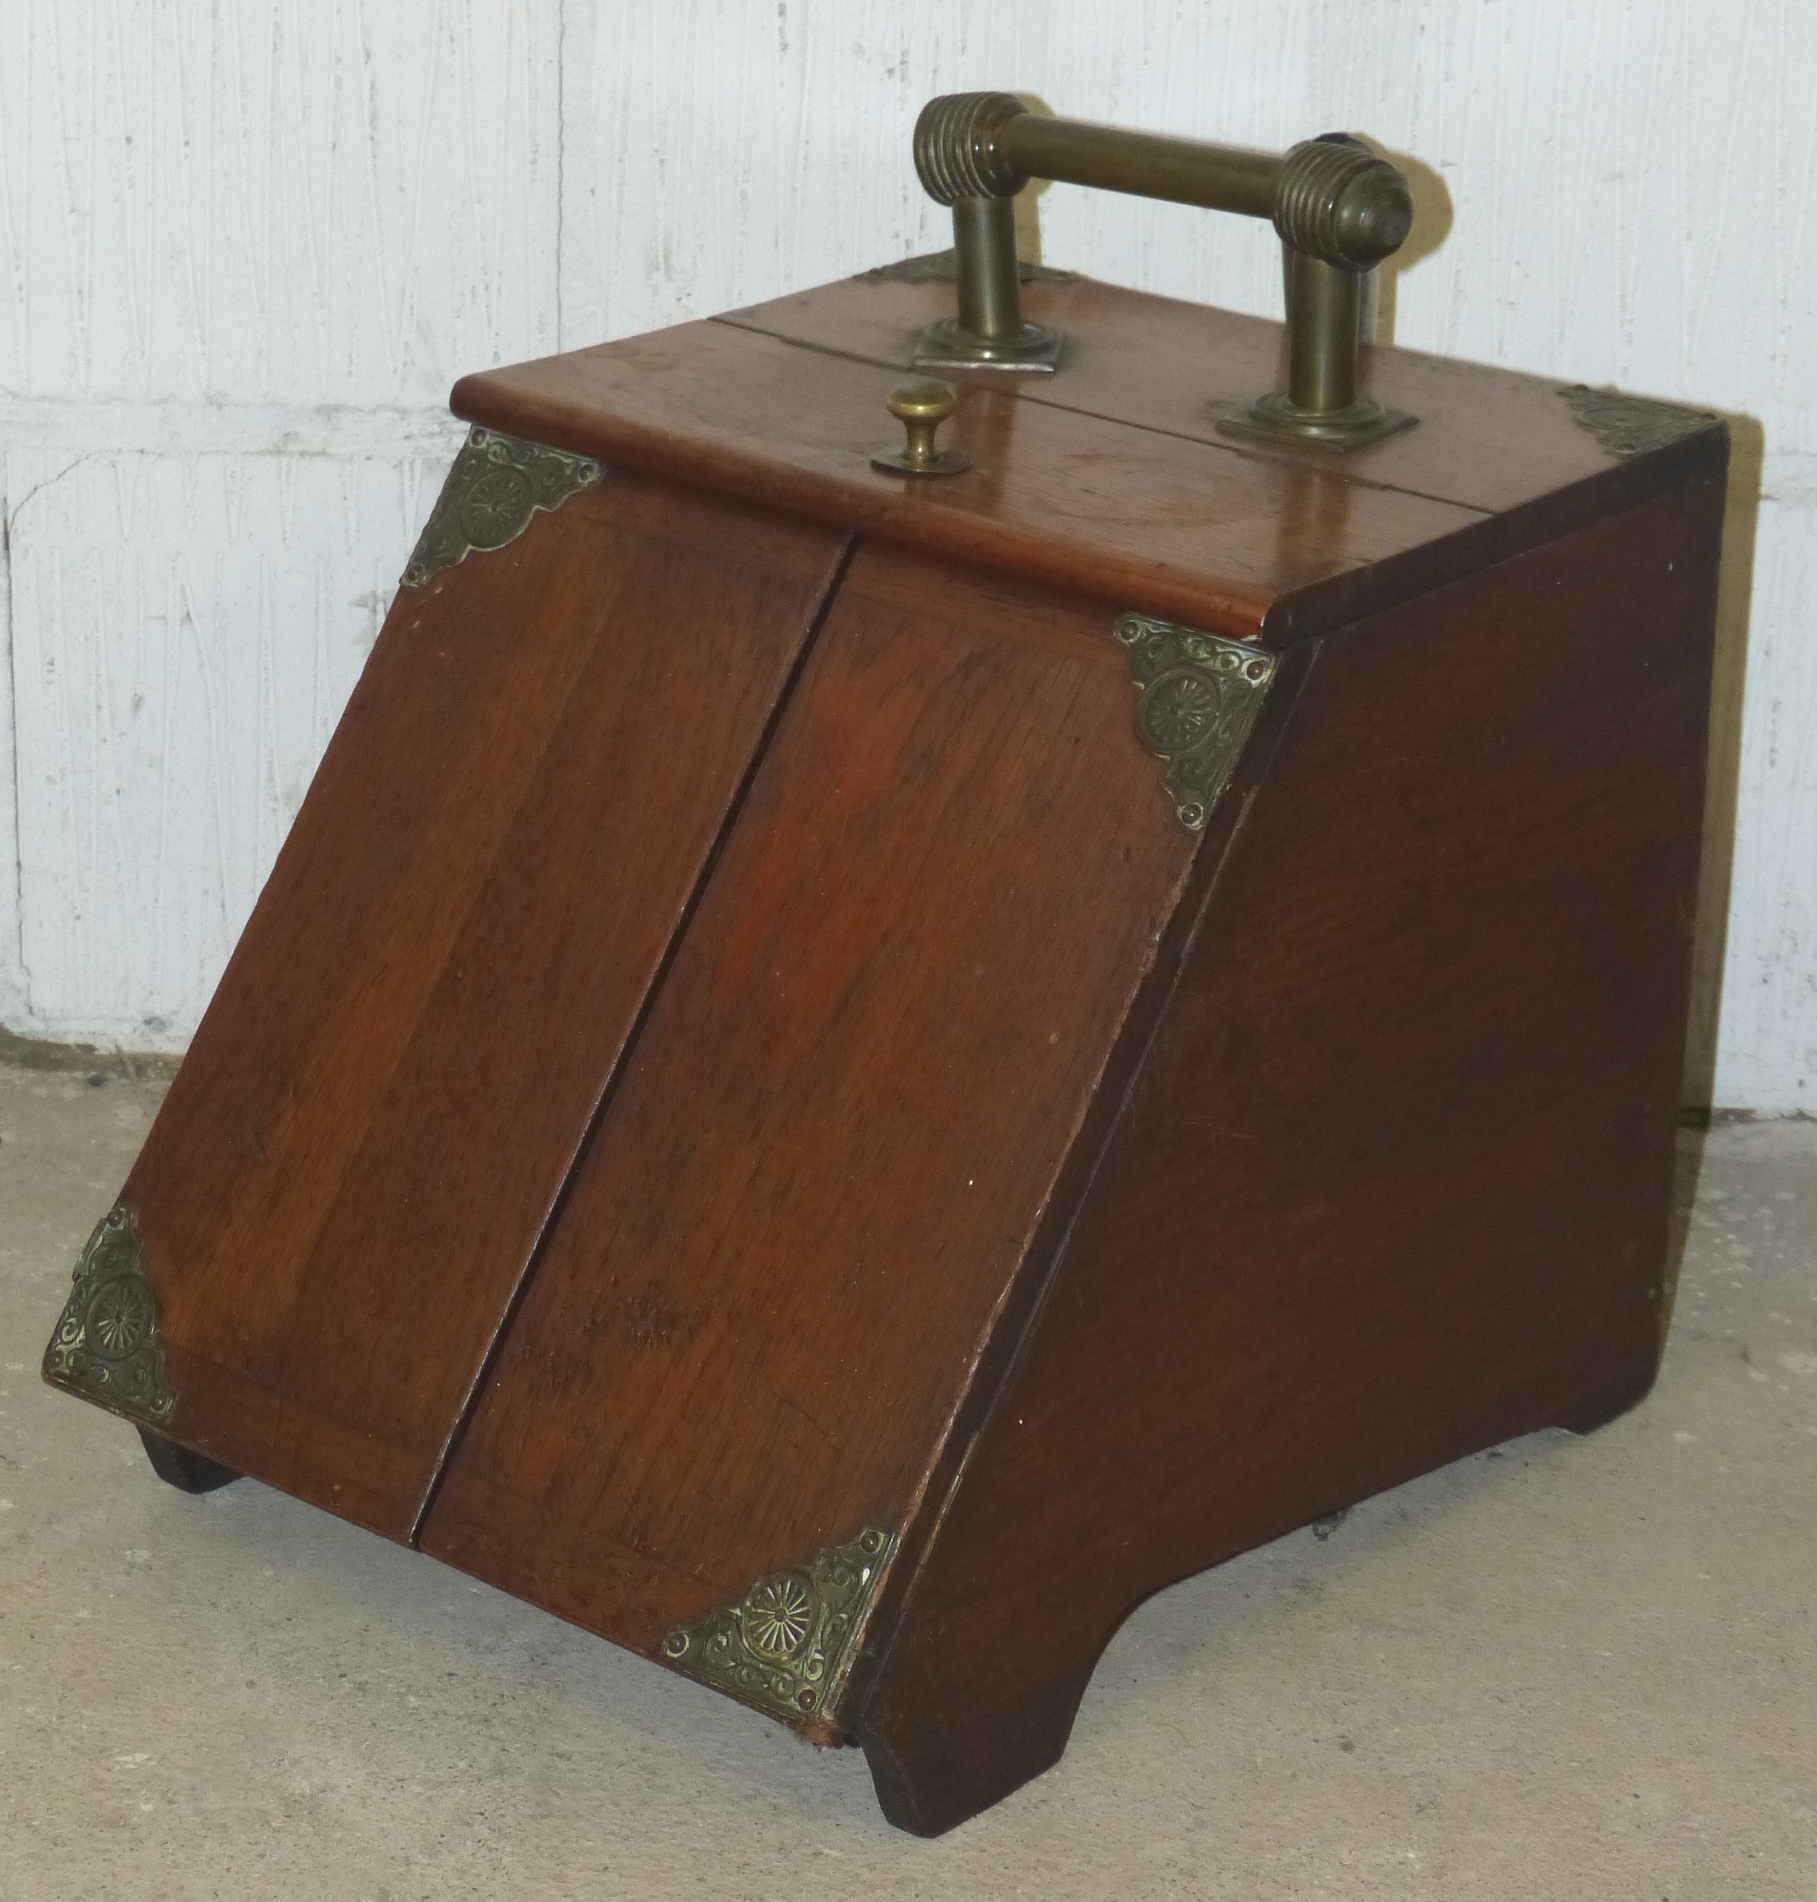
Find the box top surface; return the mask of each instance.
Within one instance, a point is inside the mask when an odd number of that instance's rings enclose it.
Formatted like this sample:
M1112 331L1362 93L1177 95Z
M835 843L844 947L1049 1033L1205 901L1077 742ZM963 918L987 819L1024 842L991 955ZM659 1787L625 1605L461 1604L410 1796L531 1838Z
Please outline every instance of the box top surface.
M1217 419L1283 381L1283 325L1051 272L1024 284L1025 313L1066 333L1057 374L946 373L960 400L941 440L968 450L974 468L953 478L908 478L873 469L869 456L902 440L883 400L910 363L918 330L953 307L939 258L897 265L712 319L462 379L452 397L455 413L480 424L736 494L950 558L971 561L1239 636L1281 644L1371 613L1721 465L1727 438L1717 417L1392 348L1363 351L1361 387L1420 419L1413 429L1352 453L1239 443L1217 432Z

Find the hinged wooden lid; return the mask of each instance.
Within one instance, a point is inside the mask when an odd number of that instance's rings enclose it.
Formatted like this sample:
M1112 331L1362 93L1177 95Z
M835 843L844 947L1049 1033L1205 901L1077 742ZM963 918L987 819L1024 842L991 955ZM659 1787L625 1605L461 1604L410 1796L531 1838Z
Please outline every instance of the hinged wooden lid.
M884 403L923 327L951 304L951 287L933 270L891 267L718 318L462 379L452 397L457 414L525 437L699 482L954 559L974 561L1228 634L1280 644L1333 627L1489 564L1721 462L1723 429L1713 416L1395 349L1364 350L1361 385L1420 418L1416 427L1352 453L1232 442L1217 421L1278 379L1283 328L1274 323L1049 273L1024 286L1028 315L1066 333L1057 374L953 373L960 405L943 438L971 454L971 471L939 482L888 475L871 467L872 452L902 442Z

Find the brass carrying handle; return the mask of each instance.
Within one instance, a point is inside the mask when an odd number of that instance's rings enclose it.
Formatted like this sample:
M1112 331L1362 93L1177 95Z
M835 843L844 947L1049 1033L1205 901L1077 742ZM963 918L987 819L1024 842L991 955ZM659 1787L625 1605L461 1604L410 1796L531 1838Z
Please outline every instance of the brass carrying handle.
M1414 421L1356 393L1356 369L1363 275L1402 245L1411 228L1412 198L1402 173L1346 135L1327 135L1274 154L1036 114L1010 93L974 93L936 97L923 108L914 131L914 155L919 178L931 197L953 210L958 290L958 314L925 330L915 360L918 367L1053 370L1061 340L1022 318L1011 199L1033 178L1044 178L1271 219L1286 250L1290 384L1218 423L1228 433L1352 449Z

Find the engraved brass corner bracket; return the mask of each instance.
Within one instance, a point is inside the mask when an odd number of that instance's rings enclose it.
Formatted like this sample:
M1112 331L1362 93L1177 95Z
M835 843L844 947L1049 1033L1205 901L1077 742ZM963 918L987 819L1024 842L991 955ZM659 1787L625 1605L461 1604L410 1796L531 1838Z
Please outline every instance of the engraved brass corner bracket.
M177 1398L169 1386L159 1332L159 1302L146 1272L136 1215L129 1206L120 1203L98 1224L77 1261L72 1291L43 1360L43 1376L48 1381L135 1421L162 1427L174 1411Z
M799 1726L825 1716L846 1678L859 1634L896 1541L892 1533L872 1526L847 1543L825 1548L805 1563L761 1577L736 1604L719 1608L697 1622L674 1626L663 1639L662 1658L681 1672Z
M1231 774L1276 671L1276 657L1248 644L1129 612L1120 618L1112 632L1128 650L1131 678L1139 693L1135 718L1136 735L1143 745L1166 762L1162 781L1183 827L1201 831Z
M1661 448L1685 436L1714 426L1722 420L1714 414L1656 400L1631 396L1618 391L1577 385L1560 390L1578 424L1592 435L1605 452L1621 459Z
M442 491L400 580L404 588L421 589L437 574L460 563L470 552L490 552L506 545L526 530L536 510L552 511L577 491L599 484L603 471L599 462L476 425L456 457Z

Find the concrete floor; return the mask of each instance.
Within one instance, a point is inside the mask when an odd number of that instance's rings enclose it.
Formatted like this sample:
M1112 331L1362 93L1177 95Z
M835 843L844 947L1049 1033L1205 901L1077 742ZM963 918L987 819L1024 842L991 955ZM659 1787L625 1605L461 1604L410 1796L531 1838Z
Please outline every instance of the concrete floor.
M1160 1595L1131 1620L1103 1659L1061 1768L942 1841L922 1843L882 1824L859 1752L814 1752L768 1721L445 1569L248 1481L194 1500L154 1481L130 1427L42 1387L36 1373L77 1249L119 1185L159 1099L156 1081L0 1071L0 1898L408 1900L412 1898L902 1898L1391 1897L1717 1902L1817 1895L1817 1124L1721 1126L1706 1142L1666 1372L1647 1404L1588 1440L1544 1433L1450 1468Z

